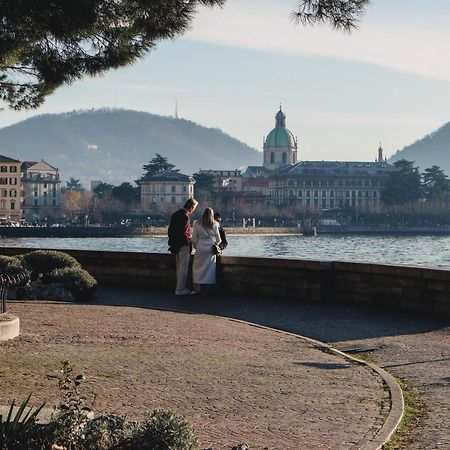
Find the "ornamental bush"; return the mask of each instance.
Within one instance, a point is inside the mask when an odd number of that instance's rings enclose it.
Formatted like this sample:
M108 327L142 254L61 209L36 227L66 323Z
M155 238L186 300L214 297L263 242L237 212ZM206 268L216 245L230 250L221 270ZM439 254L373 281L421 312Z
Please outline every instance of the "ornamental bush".
M107 415L102 415L88 421L83 430L84 438L82 445L84 450L96 450L125 449L130 448L131 440L137 426L136 422L129 421L123 416L111 414Z
M12 275L23 272L23 267L22 267L20 258L16 257L6 256L0 255L0 273L6 273Z
M96 287L97 287L97 281L85 270L78 266L79 267L68 267L54 270L46 274L42 278L42 284L61 283L66 289L70 291L76 301L88 301L93 299Z
M169 410L158 409L151 412L146 421L138 428L130 448L138 450L152 449L153 450L197 450L199 447L199 443L188 421Z
M57 269L72 268L81 268L81 266L75 258L65 253L57 251L47 250L36 250L21 256L21 262L23 267L29 271L32 279L37 279L40 275L47 274Z

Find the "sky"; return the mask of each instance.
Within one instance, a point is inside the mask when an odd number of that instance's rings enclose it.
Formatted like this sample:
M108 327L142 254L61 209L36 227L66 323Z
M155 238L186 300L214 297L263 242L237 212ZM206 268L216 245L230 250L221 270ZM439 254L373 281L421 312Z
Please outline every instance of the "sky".
M357 30L350 34L336 32L325 26L305 27L293 23L290 14L296 5L294 0L228 0L224 8L202 8L193 23L190 31L182 37L172 41L165 41L135 65L109 73L105 77L88 79L60 89L37 110L22 112L6 110L0 113L0 128L37 114L107 107L134 109L173 117L177 100L179 116L205 126L218 128L261 151L263 138L273 128L280 103L287 117L286 125L299 139L299 158L309 160L374 160L380 142L388 156L450 121L450 28L448 24L450 5L449 0L374 0Z

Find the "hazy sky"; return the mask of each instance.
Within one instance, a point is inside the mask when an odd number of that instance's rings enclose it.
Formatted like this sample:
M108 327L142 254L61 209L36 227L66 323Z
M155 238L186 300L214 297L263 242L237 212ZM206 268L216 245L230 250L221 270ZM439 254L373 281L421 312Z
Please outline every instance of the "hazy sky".
M35 114L105 106L136 109L163 115L173 115L177 98L180 116L210 127L216 127L260 150L262 139L274 126L274 116L281 102L287 117L287 126L299 138L301 159L324 159L373 160L380 140L388 155L450 121L450 0L374 0L358 31L348 35L334 32L325 27L303 28L290 21L290 13L296 2L291 0L229 0L223 9L201 10L190 32L181 39L161 43L156 50L134 66L111 73L102 78L90 79L59 90L38 110L27 113L7 111L0 113L0 127L13 123Z

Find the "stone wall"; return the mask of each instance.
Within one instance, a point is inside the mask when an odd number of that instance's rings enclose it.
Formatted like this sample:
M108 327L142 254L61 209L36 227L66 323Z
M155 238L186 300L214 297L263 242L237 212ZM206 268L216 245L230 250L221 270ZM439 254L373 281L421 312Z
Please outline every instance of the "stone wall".
M284 297L315 302L348 302L368 304L410 311L450 314L450 270L418 267L346 262L334 262L272 258L261 258L221 256L218 271L218 283L220 290L245 294ZM66 252L73 256L91 273L101 282L157 287L167 290L175 289L175 261L171 254L160 254L71 250ZM0 254L11 255L31 251L31 249L1 248Z

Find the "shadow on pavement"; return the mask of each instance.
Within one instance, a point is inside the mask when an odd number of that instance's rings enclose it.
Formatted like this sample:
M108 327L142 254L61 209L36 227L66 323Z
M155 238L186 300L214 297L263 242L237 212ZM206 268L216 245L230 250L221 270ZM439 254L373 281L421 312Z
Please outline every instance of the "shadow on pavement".
M353 304L306 303L299 300L274 297L270 298L225 294L213 295L209 297L187 296L175 296L171 293L160 290L122 286L100 286L95 304L179 310L190 313L210 314L242 320L304 335L326 342L351 341L379 337L425 333L450 326L450 319L432 315L408 313Z

